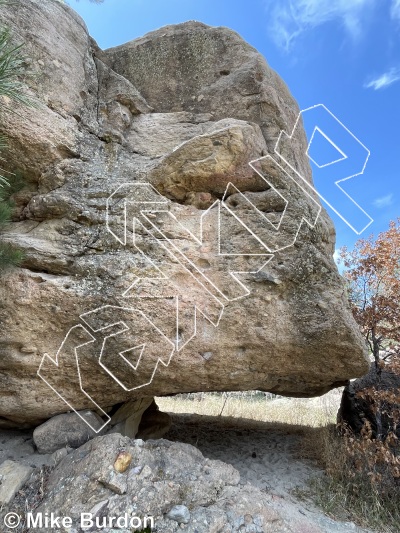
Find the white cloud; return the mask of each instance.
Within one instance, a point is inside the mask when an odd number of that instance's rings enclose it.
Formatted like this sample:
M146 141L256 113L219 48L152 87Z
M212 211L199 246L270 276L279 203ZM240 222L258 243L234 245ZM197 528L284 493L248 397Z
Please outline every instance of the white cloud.
M333 253L333 258L340 274L343 275L345 268L343 260L341 258L341 249L336 248L334 254Z
M391 9L391 17L394 19L398 19L400 22L400 0L392 0Z
M373 203L376 208L381 209L389 206L393 204L394 201L393 197L393 193L391 193L387 195L376 199Z
M272 32L272 37L278 45L288 50L296 38L307 30L311 29L331 21L340 21L352 38L357 39L360 35L362 31L362 23L369 7L373 7L379 0L265 0L270 22L270 28ZM394 3L399 4L400 11L400 0L394 0Z
M374 90L378 90L387 87L396 82L400 80L400 68L392 67L388 71L376 78L370 81L363 86L366 88L373 88Z

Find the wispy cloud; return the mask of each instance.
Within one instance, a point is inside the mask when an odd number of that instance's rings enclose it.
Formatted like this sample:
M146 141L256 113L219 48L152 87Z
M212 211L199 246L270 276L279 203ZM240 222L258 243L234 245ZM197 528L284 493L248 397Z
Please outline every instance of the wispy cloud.
M365 17L368 12L368 8L375 6L379 0L265 0L270 22L270 29L272 33L272 37L279 46L289 51L295 39L308 30L332 21L337 21L343 24L347 32L352 38L357 39L360 35L362 31L362 23ZM400 4L400 0L394 0L395 3Z
M341 258L341 250L340 248L336 248L334 254L333 253L333 258L335 262L337 267L340 274L343 275L345 268L343 261Z
M391 17L400 21L400 0L392 0L391 7Z
M373 203L376 208L381 209L389 206L393 204L394 202L394 197L393 193L391 193L387 195L382 197L377 198Z
M378 90L387 87L400 80L400 68L396 67L393 67L383 74L363 85L366 88L373 88L374 90Z

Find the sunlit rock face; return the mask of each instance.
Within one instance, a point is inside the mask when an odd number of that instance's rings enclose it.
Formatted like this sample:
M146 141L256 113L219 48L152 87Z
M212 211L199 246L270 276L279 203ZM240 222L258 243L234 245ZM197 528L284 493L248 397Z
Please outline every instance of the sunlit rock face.
M103 51L92 41L82 20L67 6L51 0L27 0L1 7L0 20L10 26L17 43L24 42L28 92L37 105L31 108L18 107L18 114L2 114L1 129L9 140L6 167L23 175L28 185L15 196L15 216L3 238L15 243L26 254L22 266L1 277L0 418L2 426L34 425L71 408L101 411L126 400L185 392L259 389L285 395L316 396L368 371L363 342L348 308L343 283L332 258L335 241L334 226L307 184L312 182L303 130L285 149L285 159L299 175L273 151L281 129L290 133L300 110L285 85L259 53L233 31L193 22L165 27L119 47Z

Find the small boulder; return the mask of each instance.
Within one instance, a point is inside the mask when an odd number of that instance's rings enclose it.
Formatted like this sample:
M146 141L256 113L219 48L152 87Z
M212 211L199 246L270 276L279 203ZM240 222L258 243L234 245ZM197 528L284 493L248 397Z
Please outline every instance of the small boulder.
M384 370L378 373L376 369L375 363L372 363L369 372L363 377L355 380L347 385L343 392L341 403L337 418L339 423L343 423L350 427L355 433L360 433L365 423L370 422L373 439L377 436L379 425L381 429L381 436L384 437L391 431L395 430L398 438L400 438L400 427L395 428L393 419L387 414L396 412L400 413L400 405L390 404L385 400L385 404L379 407L371 394L365 394L370 390L381 391L387 393L393 390L397 395L400 388L400 376L391 372Z
M78 448L86 442L96 436L96 432L91 429L91 427L98 427L103 425L102 419L95 413L91 411L81 411L78 417L75 412L62 414L55 416L36 428L33 433L33 440L40 454L46 454L55 452L61 448L67 446L74 448ZM81 419L84 418L88 423Z
M153 402L153 398L149 397L145 397L137 400L132 400L119 404L115 405L109 414L111 418L108 428L108 433L118 433L124 436L134 439L138 433L138 429L142 419L143 414L146 410Z

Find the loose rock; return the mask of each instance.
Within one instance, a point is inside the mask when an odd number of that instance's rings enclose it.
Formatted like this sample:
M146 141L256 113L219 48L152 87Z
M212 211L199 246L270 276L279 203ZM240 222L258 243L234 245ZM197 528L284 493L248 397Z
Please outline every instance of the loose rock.
M125 451L120 453L119 454L114 464L114 468L118 473L122 473L126 472L131 464L132 460L132 455Z
M186 506L182 505L176 505L167 513L166 517L180 524L188 524L190 520L190 514L189 510Z
M12 501L15 495L27 481L33 472L33 468L26 466L14 461L7 460L0 465L0 505L8 504Z

